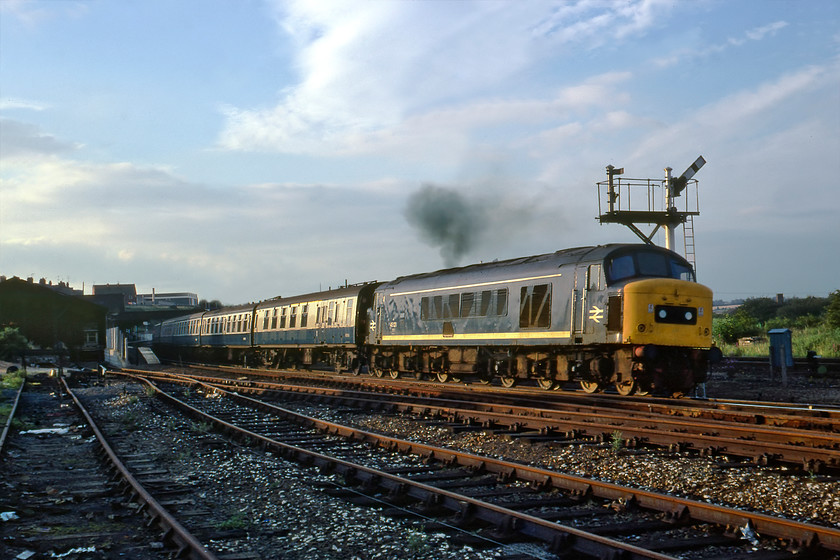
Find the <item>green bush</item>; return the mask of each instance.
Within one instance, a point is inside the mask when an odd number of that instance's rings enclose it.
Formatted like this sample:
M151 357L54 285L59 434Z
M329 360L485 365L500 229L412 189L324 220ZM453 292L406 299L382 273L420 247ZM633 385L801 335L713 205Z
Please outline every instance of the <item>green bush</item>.
M804 358L810 350L824 357L840 357L840 290L834 292L827 298L791 298L782 303L766 298L747 299L734 313L713 316L713 338L726 356L769 356L769 342L760 342L740 347L736 345L739 338L758 336L765 337L770 329L789 328L792 332L792 350L794 357Z
M0 377L0 388L9 389L17 389L22 385L26 376L26 372L19 370L14 372L2 374Z

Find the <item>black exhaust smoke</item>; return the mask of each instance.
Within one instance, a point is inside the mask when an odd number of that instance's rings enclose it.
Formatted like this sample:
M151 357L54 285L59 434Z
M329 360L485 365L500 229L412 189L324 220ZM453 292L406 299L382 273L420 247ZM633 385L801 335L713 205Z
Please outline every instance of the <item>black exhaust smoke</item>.
M418 229L421 238L430 245L439 247L446 267L456 266L464 255L473 248L488 225L488 213L485 206L475 201L470 200L455 190L430 184L424 184L419 190L410 196L404 213L409 224Z

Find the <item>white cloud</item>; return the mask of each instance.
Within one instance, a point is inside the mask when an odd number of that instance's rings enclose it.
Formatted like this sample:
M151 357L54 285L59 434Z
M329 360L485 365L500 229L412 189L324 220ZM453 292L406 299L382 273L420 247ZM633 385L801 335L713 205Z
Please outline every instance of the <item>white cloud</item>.
M42 111L48 108L47 104L40 102L31 100L12 98L0 99L0 110L15 110L20 109L38 111Z
M56 154L68 152L78 149L80 145L63 142L57 139L52 135L41 132L37 126L16 120L0 118L0 152L3 156L4 161L31 156L36 156L48 154Z
M423 124L455 111L457 120L447 122L448 133L457 136L469 133L469 128L508 119L505 114L535 114L527 111L535 105L596 104L603 99L604 84L590 83L561 91L562 96L545 102L542 92L518 91L516 74L561 53L564 45L584 41L592 45L592 37L619 39L631 32L640 33L654 24L659 14L669 11L669 3L658 1L625 2L620 4L584 2L543 4L479 2L475 3L293 2L277 7L278 20L297 46L296 67L301 75L298 83L283 90L278 104L268 108L242 108L226 105L222 110L227 123L219 138L219 146L231 150L275 151L296 154L358 153L360 146L379 149L384 139L396 137L413 147L412 137L424 137ZM511 95L488 94L509 89Z
M687 59L704 58L714 55L720 54L728 50L732 47L739 47L744 45L749 41L760 41L769 36L773 36L780 30L787 27L788 23L784 21L777 21L772 23L745 31L742 37L730 37L721 43L709 45L701 48L685 48L677 51L668 56L655 59L653 63L660 67L672 67Z
M0 15L5 14L9 17L13 17L25 25L33 27L51 19L66 17L79 17L87 13L88 7L82 1L50 2L41 2L30 0L1 0L0 5Z
M726 145L745 135L752 135L763 128L763 124L791 114L775 110L782 104L797 96L807 95L820 90L830 91L840 84L837 65L831 66L810 66L795 72L785 74L773 81L769 81L725 97L695 110L685 119L666 126L652 133L640 143L630 159L647 159L651 154L677 151L679 146L698 143L698 138L706 145Z

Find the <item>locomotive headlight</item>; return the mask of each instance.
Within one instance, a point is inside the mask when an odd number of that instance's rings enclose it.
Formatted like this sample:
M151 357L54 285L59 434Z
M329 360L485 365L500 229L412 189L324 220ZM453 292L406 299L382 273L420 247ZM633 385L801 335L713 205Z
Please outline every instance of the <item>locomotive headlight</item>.
M685 318L687 322L690 322L693 318L693 313L690 311L686 311L685 314Z
M661 319L665 319L667 316L667 311L664 309L660 309L658 313L659 318Z

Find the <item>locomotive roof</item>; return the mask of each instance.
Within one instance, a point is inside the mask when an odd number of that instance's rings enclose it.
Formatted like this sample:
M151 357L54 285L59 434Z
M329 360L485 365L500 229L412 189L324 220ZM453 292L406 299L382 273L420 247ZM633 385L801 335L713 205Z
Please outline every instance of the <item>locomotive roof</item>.
M475 274L490 276L507 270L529 268L537 269L556 268L564 265L575 264L582 262L601 262L611 253L617 250L632 249L642 249L665 252L672 254L680 258L679 255L661 247L644 244L630 244L614 243L604 245L579 247L561 250L551 253L469 265L429 272L403 276L385 284L385 288L391 286L434 278L447 277L455 277L464 275Z

